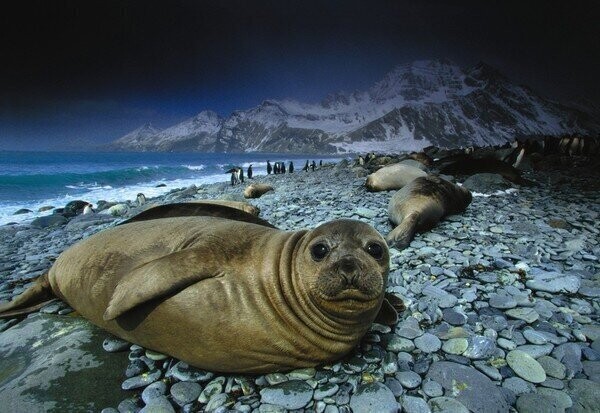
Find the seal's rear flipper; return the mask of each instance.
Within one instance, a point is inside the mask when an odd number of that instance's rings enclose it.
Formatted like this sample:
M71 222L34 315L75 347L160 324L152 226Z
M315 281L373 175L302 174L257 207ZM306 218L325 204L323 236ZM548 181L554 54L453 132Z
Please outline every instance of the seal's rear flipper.
M414 213L405 217L399 225L390 232L386 238L388 245L393 246L397 248L402 249L406 248L410 243L414 237L419 219L419 214Z
M29 313L37 310L47 304L49 300L55 298L48 280L48 275L46 273L36 279L34 285L8 303L0 304L0 318L6 318Z

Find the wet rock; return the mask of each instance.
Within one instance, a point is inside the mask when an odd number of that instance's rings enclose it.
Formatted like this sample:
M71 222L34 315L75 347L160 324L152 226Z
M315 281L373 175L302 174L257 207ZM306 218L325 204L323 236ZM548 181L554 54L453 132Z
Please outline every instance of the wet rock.
M280 406L286 409L302 409L309 403L313 396L313 390L306 382L298 380L291 380L273 386L264 388L260 392L261 398L261 402Z
M509 352L506 358L508 364L518 376L532 383L540 383L546 380L546 374L542 366L533 358L528 354L519 350L514 350Z
M355 393L351 396L350 405L353 413L388 412L392 412L394 413L398 411L398 404L391 390L381 383L375 382L376 383L363 384L358 387Z
M517 400L516 406L519 413L536 413L540 412L551 413L563 413L565 408L559 408L557 400L548 396L532 393L528 393L520 396Z
M443 386L446 392L451 394L466 407L472 411L499 412L504 412L508 411L508 405L502 393L492 381L487 377L473 368L450 362L443 361L433 363L427 375L427 378L437 381Z

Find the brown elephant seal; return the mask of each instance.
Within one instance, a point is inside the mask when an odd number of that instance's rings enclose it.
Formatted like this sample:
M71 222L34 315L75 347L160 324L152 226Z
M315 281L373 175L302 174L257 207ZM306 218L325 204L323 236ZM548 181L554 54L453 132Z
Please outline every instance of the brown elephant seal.
M365 185L368 191L374 192L383 191L396 190L403 187L413 180L418 177L428 175L424 171L416 167L400 163L396 163L381 168L368 176Z
M258 198L270 191L274 191L274 188L272 186L265 184L254 183L247 186L245 189L243 194L245 198Z
M376 318L382 306L389 267L389 251L382 236L369 225L359 221L343 220L329 222L309 231L286 232L256 224L216 217L176 217L134 222L102 231L76 244L61 254L47 275L39 278L34 286L9 304L0 307L0 311L10 310L53 292L93 323L126 340L175 357L197 367L216 371L262 373L312 366L337 360L354 348Z
M261 225L272 226L268 222L257 217L260 209L244 202L217 200L203 200L183 203L174 203L154 206L147 209L133 217L118 224L121 225L133 222L175 217L196 216L211 216L228 218Z
M458 213L464 211L472 199L471 192L465 188L454 184L434 175L417 178L393 195L389 203L388 208L389 219L396 227L385 237L388 243L402 249L408 246L416 233L426 231L432 228L445 216Z

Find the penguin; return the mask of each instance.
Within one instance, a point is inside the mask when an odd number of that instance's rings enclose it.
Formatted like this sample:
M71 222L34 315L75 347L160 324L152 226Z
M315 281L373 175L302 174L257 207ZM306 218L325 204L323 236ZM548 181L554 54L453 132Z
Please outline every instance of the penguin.
M364 158L360 155L358 157L358 165L362 166L366 163L365 162Z
M290 160L288 169L289 173L293 173L294 171L294 165L292 161L291 162Z
M140 206L144 205L146 202L146 198L144 194L142 193L138 193L136 199L137 205Z
M303 169L303 171L308 171L309 169L309 161L307 160L305 165Z
M236 169L239 171L239 175L241 183L244 183L244 176L243 167L242 169L241 167Z
M248 179L252 179L253 174L252 165L251 163L248 167L247 172Z
M92 210L92 205L93 204L89 203L84 207L82 214L93 214L94 212L93 208Z
M285 174L286 173L286 169L285 162L280 162L281 169L281 173Z
M315 161L313 160L311 163L310 167L312 171L315 171L316 165Z
M319 167L320 169L323 165L323 161L321 159L319 163Z
M268 159L267 164L267 174L269 174L270 175L272 171L272 167L270 162Z

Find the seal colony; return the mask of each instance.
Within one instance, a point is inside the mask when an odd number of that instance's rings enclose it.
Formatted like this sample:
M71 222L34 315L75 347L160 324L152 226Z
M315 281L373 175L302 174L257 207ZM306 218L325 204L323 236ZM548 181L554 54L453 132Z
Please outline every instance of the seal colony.
M384 238L369 225L359 221L339 220L324 224L311 231L284 232L259 223L240 220L240 214L255 220L255 216L239 211L232 219L210 216L186 216L136 220L98 233L76 244L61 254L47 275L42 276L36 285L0 310L9 311L48 297L50 291L95 324L126 340L176 357L200 368L226 372L270 372L317 365L339 359L355 347L376 318L382 306L389 267L389 254ZM174 207L180 213L181 204Z

